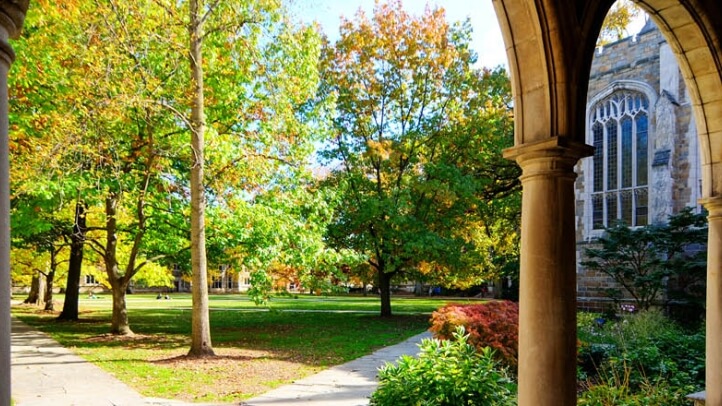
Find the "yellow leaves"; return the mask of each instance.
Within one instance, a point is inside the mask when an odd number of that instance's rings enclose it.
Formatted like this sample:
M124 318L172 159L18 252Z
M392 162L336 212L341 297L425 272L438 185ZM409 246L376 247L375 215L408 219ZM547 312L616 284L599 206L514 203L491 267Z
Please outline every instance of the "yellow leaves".
M372 140L367 140L367 149L365 153L366 157L373 159L389 160L392 152L392 142L389 140L384 140L379 142Z

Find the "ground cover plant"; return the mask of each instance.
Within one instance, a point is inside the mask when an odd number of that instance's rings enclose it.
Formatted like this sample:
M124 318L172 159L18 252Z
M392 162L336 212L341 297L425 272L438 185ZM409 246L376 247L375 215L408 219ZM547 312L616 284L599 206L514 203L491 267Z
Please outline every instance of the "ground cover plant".
M637 314L626 315L618 320L607 321L598 315L581 313L578 318L579 350L579 376L581 384L580 405L688 405L687 395L702 389L704 385L705 341L704 334L700 329L683 329L658 311L647 311Z
M56 322L57 313L44 311L32 306L14 306L13 316L48 333L62 344L108 371L146 396L208 402L237 402L326 368L368 354L381 347L394 344L427 329L429 312L447 303L443 300L394 298L394 307L411 313L388 318L378 318L378 298L326 297L273 298L270 309L257 307L248 299L239 295L212 295L210 303L214 351L220 356L213 359L193 360L185 358L190 336L190 295L171 294L171 299L156 299L156 295L130 295L128 304L130 316L134 319L134 337L118 337L107 334L110 321L110 299L101 295L80 300L80 322Z

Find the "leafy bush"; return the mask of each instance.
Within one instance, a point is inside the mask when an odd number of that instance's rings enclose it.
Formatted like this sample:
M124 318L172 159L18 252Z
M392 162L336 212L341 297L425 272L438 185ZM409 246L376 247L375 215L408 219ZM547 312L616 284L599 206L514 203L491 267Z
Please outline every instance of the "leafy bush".
M578 323L580 337L585 337L580 346L579 359L580 376L589 378L591 394L584 394L598 400L603 396L609 399L625 396L630 399L620 403L607 403L601 401L584 404L604 405L609 404L675 404L677 397L700 389L704 383L704 356L705 344L704 335L699 332L690 333L681 329L673 322L657 311L648 311L624 317L620 322L608 323L602 327L586 322ZM665 401L646 403L633 401L633 399L651 399L656 396Z
M379 371L379 387L372 395L370 404L384 406L459 406L463 405L488 406L515 405L516 387L505 370L497 365L492 352L488 347L479 352L468 342L470 336L464 334L464 329L460 327L454 332L452 340L425 339L420 345L420 353L418 357L402 356L397 365L387 364Z
M657 224L633 228L621 223L605 228L604 236L597 240L597 248L585 248L585 261L580 262L583 267L606 274L627 291L627 295L634 300L637 308L648 310L669 287L670 297L700 305L703 300L704 285L706 272L706 250L698 249L707 242L707 222L705 214L695 214L690 207L670 217L666 225ZM617 301L623 297L620 289L609 290L610 297Z
M447 340L452 339L457 328L461 326L468 332L469 337L468 342L480 351L487 346L494 349L497 357L504 365L515 369L518 362L518 327L519 311L518 304L508 301L492 301L488 303L468 305L451 304L441 308L432 314L430 330L434 333L434 337Z

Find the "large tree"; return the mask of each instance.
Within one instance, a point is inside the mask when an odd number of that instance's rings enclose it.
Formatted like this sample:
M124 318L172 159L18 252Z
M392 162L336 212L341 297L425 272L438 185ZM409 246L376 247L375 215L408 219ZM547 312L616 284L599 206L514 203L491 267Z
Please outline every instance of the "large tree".
M471 28L468 22L448 25L443 9L427 9L423 15L415 17L405 13L399 0L383 4L378 2L370 19L360 10L353 20L343 20L339 41L325 47L321 62L323 79L322 97L335 99L332 134L324 155L332 169L326 184L340 190L345 199L327 233L333 246L352 249L366 256L369 264L376 271L381 297L381 316L391 316L390 290L391 278L421 272L447 279L469 279L471 271L479 278L488 270L474 266L490 252L479 249L477 227L490 219L481 217L481 206L491 204L495 198L511 196L518 191L518 167L501 160L500 151L512 143L509 83L504 70L475 69L476 57L469 47Z
M71 183L79 190L86 213L88 234L86 241L102 258L114 294L113 333L131 334L125 309L125 287L149 260L193 245L194 273L204 279L206 271L201 264L204 248L202 205L210 199L210 206L228 214L232 200L251 200L270 184L278 185L312 150L313 127L307 123L314 112L305 102L314 95L318 79L316 63L321 42L313 28L296 25L284 15L279 1L212 1L205 4L187 1L156 1L120 2L112 0L84 0L73 7L42 1L36 9L37 26L30 24L26 40L37 42L25 49L38 49L33 58L24 58L15 77L28 95L41 95L43 100L24 103L26 113L39 139L65 139L68 148L43 148L47 162L78 162L72 172L67 165L55 168L59 178L66 181L68 174L80 173ZM204 355L196 351L197 342L211 349L209 336L194 334L191 354ZM208 313L201 304L194 312L194 319L208 326ZM50 69L56 81L47 85L35 68ZM196 303L203 303L205 282L200 278L193 287L201 290ZM68 124L56 127L51 124L63 118ZM48 106L40 115L33 105ZM53 38L56 32L63 32L63 37ZM80 85L71 87L74 77ZM40 87L43 92L28 91Z
M78 95L91 85L82 81L85 73L72 68L77 45L69 38L76 38L81 29L75 24L81 13L73 8L49 7L48 2L41 2L30 9L24 30L15 47L20 63L13 66L9 81L11 137L10 142L13 213L13 240L21 244L42 238L47 240L49 230L55 230L56 240L51 243L57 246L70 244L70 257L65 299L61 319L77 320L78 316L78 289L84 242L85 205L79 196L84 184L83 169L87 162L84 158L83 147L77 136L82 124L73 110L81 100Z

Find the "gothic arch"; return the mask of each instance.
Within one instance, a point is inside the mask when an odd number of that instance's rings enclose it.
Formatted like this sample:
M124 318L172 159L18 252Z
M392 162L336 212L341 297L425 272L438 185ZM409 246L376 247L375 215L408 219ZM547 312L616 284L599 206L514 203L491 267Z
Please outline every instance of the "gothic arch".
M595 2L581 2L575 7L570 7L564 2L550 0L536 1L521 1L493 0L495 6L506 45L513 85L515 104L515 140L517 145L541 141L555 137L563 137L580 143L584 141L584 118L589 71L598 33L605 15L614 0L603 0Z
M515 101L515 147L506 151L505 156L518 162L523 171L520 289L519 405L576 405L576 394L573 387L575 362L575 257L569 253L574 251L574 163L593 152L585 143L587 84L596 41L603 21L614 0L493 0L507 48ZM718 0L636 0L656 22L677 57L693 105L700 143L704 197L709 216L707 332L707 403L722 406L722 344L717 339L722 336L722 189L722 6Z

